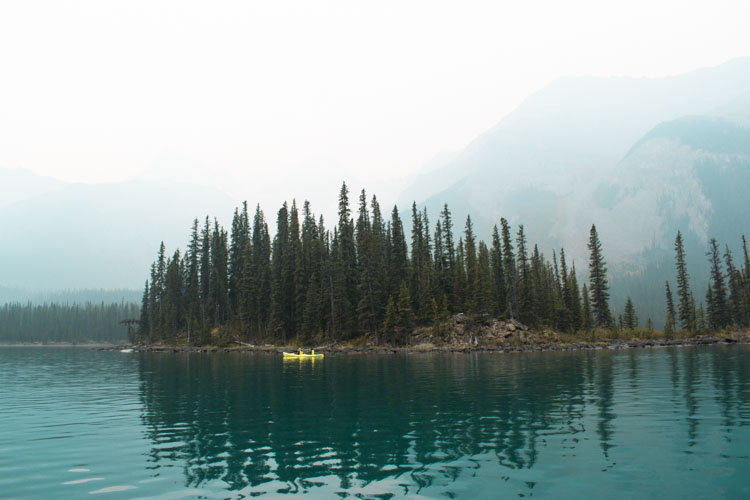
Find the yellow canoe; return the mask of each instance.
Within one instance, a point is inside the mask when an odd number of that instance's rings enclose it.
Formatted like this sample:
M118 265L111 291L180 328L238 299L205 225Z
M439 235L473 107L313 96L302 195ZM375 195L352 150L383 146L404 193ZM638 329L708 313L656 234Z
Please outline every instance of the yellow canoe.
M312 358L313 359L319 359L324 357L324 354L320 353L312 354L304 354L283 352L283 357L285 358L308 359Z

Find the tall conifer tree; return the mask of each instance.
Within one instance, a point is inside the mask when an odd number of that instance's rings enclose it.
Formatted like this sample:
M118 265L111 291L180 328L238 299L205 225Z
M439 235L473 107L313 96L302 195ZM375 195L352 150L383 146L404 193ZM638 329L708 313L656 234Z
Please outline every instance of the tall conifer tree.
M683 240L680 231L678 230L675 242L677 276L677 291L679 299L679 313L680 325L682 330L691 330L695 327L692 324L693 311L691 304L691 294L689 286L689 277L685 260L685 254Z
M595 225L592 225L589 239L588 248L590 252L589 267L589 293L591 297L591 305L595 321L595 326L601 328L609 328L611 325L611 313L609 309L609 283L607 277L607 267L602 252L602 246L599 240Z

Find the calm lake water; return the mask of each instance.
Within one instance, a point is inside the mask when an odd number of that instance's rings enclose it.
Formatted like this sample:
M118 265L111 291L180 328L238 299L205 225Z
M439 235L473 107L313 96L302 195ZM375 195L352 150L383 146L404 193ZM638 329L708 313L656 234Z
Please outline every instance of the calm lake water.
M750 345L636 350L514 354L340 355L317 361L282 361L280 355L252 354L118 353L77 348L0 347L0 498L244 498L305 494L310 498L500 498L505 497L750 498Z

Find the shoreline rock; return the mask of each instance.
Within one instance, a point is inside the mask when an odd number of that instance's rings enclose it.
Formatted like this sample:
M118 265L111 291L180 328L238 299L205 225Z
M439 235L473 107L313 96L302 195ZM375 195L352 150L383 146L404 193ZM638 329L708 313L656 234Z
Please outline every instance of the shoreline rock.
M712 345L750 344L750 335L744 333L739 338L723 336L701 335L684 339L604 339L594 342L585 341L572 343L554 342L536 342L525 344L512 344L491 346L471 343L461 344L442 344L423 343L408 346L374 345L355 346L330 344L323 346L315 346L316 351L328 354L384 354L459 353L503 353L559 351L639 349L649 348ZM228 347L206 346L123 345L117 346L99 347L101 351L119 351L130 348L133 352L210 353L246 352L275 354L296 349L296 347L262 346L241 345Z

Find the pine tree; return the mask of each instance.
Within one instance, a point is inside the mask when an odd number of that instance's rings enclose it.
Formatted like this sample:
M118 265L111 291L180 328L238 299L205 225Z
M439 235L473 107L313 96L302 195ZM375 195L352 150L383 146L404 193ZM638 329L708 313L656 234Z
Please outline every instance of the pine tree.
M677 277L677 289L679 300L679 313L680 325L682 330L692 330L694 326L691 321L692 317L691 294L689 286L689 274L688 276L685 260L685 254L682 237L680 231L678 230L675 242Z
M601 328L609 328L611 325L611 315L608 304L609 296L609 285L607 277L607 270L606 263L602 254L602 246L599 240L595 225L592 225L589 239L588 248L590 252L589 269L589 292L591 296L591 305L595 319L595 326Z

